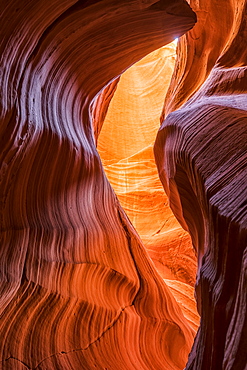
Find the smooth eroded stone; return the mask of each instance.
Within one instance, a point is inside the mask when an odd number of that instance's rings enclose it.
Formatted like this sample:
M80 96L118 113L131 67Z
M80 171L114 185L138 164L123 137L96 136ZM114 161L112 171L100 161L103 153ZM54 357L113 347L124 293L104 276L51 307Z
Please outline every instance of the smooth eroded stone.
M67 0L37 1L12 0L1 2L0 78L0 145L1 151L0 194L1 198L0 217L0 339L1 368L14 370L22 368L58 370L81 369L183 369L193 341L193 332L184 318L175 300L150 260L141 241L122 209L106 177L96 148L94 134L100 131L92 127L92 108L101 91L131 65L149 53L163 46L192 28L196 20L195 15L185 1L122 0L82 1Z

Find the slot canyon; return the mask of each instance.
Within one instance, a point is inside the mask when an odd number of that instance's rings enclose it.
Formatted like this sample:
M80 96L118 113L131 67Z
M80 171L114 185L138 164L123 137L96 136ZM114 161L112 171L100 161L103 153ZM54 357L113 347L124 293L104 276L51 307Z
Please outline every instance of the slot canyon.
M50 0L1 0L0 5L1 28L0 48L0 283L0 369L11 370L247 370L247 69L247 0Z

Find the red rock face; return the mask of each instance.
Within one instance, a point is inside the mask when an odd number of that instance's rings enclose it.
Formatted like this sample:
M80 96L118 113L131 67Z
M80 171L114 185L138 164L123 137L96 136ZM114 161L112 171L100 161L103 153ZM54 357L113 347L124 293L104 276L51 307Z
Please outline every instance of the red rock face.
M183 369L193 341L193 332L184 318L176 302L150 260L136 232L129 222L105 176L95 145L94 133L100 130L92 127L92 111L99 92L131 65L150 52L164 45L189 30L195 24L195 16L185 1L114 1L110 0L78 2L70 1L13 1L1 3L1 42L0 46L1 64L1 98L0 103L1 137L1 210L0 315L0 348L2 369ZM105 107L95 117L100 121L104 117Z
M0 240L0 368L15 370L29 369L46 370L93 369L130 370L182 370L186 364L193 340L193 332L170 291L150 259L143 244L122 208L105 175L96 147L96 140L117 85L117 77L130 66L149 53L161 47L191 29L195 23L195 15L184 0L141 0L35 1L13 0L0 3L1 29L0 52L0 167ZM190 5L197 14L198 24L181 39L175 71L165 102L163 115L165 119L156 138L155 155L159 174L174 213L181 224L190 234L198 256L198 268L196 288L198 306L201 313L201 323L186 368L192 370L246 370L246 274L247 259L246 180L246 28L246 1L191 0Z
M246 263L247 227L246 198L247 194L246 181L246 145L247 133L246 128L247 118L246 107L247 99L246 88L247 58L245 42L247 30L246 25L246 1L227 3L223 2L191 1L191 6L197 13L199 20L197 26L182 39L176 71L166 101L164 112L167 116L161 127L156 140L155 149L156 161L159 173L174 213L185 229L189 230L194 246L198 252L198 268L196 289L198 306L201 313L201 324L186 369L220 369L245 370L247 365L246 338L247 333L246 318ZM193 97L180 109L167 115L171 111L179 107L191 96Z
M200 322L193 297L196 272L196 258L189 235L182 228L171 211L167 197L159 180L153 154L153 146L160 123L160 116L165 97L174 68L176 57L176 43L172 42L148 55L124 72L117 85L115 92L110 104L98 141L98 148L106 174L129 218L140 236L149 255L153 261L157 269L168 285L193 329L196 331ZM100 100L109 95L109 87L100 96Z

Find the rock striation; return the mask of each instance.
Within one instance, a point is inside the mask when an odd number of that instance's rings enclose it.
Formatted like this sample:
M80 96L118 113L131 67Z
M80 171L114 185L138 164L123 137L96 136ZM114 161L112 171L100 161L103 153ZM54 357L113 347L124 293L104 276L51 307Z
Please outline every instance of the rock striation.
M165 104L163 114L166 118L162 124L155 143L155 156L159 174L174 213L184 229L189 231L198 256L198 267L196 289L198 308L201 314L201 324L192 349L186 369L191 370L208 369L245 370L247 366L247 323L246 318L247 277L246 273L247 257L247 171L246 167L247 161L247 63L246 44L247 26L246 22L247 10L246 1L197 1L191 0L190 4L197 14L198 22L194 29L181 39L177 63Z
M165 97L174 68L176 57L176 42L173 42L149 54L122 74L116 87L114 95L110 103L98 141L98 149L107 176L120 202L141 238L148 253L162 277L169 280L168 284L180 304L185 316L189 321L192 327L197 330L199 319L193 298L196 270L196 257L192 247L189 235L180 226L169 207L167 197L159 180L153 154L153 145L160 123L160 116ZM109 96L109 88L100 95L102 100L105 96Z
M0 3L0 238L0 370L89 370L93 369L124 370L191 370L246 370L247 364L247 291L247 188L246 184L247 58L246 46L247 24L247 0L190 0L190 6L183 0L65 0L39 1L9 0ZM117 95L122 73L146 55L188 32L180 39L175 70L165 100L161 126L155 142L155 159L159 174L174 214L184 229L189 232L198 260L196 287L197 306L201 316L201 323L194 342L194 331L183 315L177 301L183 302L186 294L192 300L190 288L185 292L185 275L164 269L164 260L158 265L160 254L153 247L165 243L156 228L148 246L148 238L142 242L123 209L106 176L96 146L103 134L113 95ZM144 159L149 158L151 142L112 163L107 162L108 170L128 157L128 173L141 150ZM145 236L145 224L140 218L135 226ZM154 214L157 224L162 220L156 208ZM127 207L131 198L123 194ZM159 186L159 199L165 196ZM147 163L141 163L140 173Z
M106 177L98 154L94 134L99 134L101 126L93 126L93 118L101 124L115 88L111 83L126 69L147 54L170 42L193 27L197 18L184 0L125 0L79 1L71 0L35 1L14 0L0 3L1 28L0 51L0 144L1 151L0 194L1 198L0 219L0 368L14 370L41 369L115 369L119 370L134 369L183 369L193 341L193 331L185 320L177 303L150 260L140 239L122 209ZM99 95L107 85L108 90L101 102Z

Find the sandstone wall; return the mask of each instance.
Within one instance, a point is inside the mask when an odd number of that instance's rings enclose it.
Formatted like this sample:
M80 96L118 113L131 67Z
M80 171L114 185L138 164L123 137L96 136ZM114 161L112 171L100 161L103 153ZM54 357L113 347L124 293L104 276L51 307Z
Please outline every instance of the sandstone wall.
M122 209L105 176L95 144L92 110L100 91L131 65L150 52L180 36L195 24L195 16L185 1L115 1L111 0L95 1L54 0L26 1L1 1L0 10L1 19L0 70L1 171L0 184L1 203L0 296L0 348L2 369L124 369L181 369L185 364L193 339L192 331L183 317L177 304L151 262L139 238Z
M210 369L245 370L247 365L246 338L247 333L246 318L246 270L247 220L246 205L247 189L246 152L247 133L246 129L247 117L247 102L246 5L246 1L191 1L190 4L198 16L198 22L194 29L181 39L180 55L165 104L164 111L165 120L162 124L155 143L156 162L159 169L159 173L174 213L184 228L190 232L194 246L198 255L198 268L196 289L198 308L201 313L201 324L186 369Z

